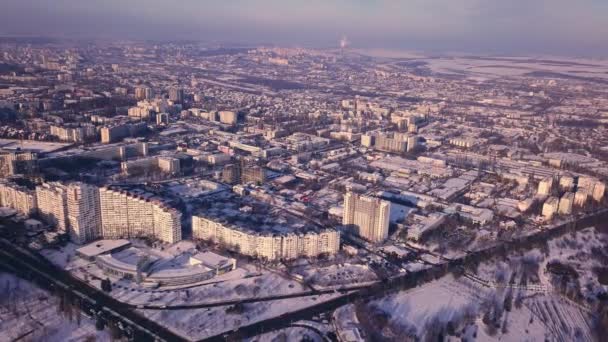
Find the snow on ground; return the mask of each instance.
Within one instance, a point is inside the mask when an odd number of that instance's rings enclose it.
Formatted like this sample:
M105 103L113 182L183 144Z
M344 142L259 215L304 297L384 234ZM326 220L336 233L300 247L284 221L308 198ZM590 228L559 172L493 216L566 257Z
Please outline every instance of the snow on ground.
M97 341L110 341L110 335L105 331L96 331L94 321L82 315L79 326L75 317L72 321L58 313L59 299L37 287L33 284L9 274L0 272L0 341L13 341L23 336L24 340L58 342L84 341L90 337Z
M174 332L190 340L196 340L225 332L229 332L238 327L278 316L285 313L297 310L340 296L335 294L330 295L310 296L306 297L262 302L257 303L243 304L242 308L237 308L233 306L226 306L203 309L165 310L137 310L146 316L162 324Z
M539 265L545 259L545 255L538 249L533 249L520 255L511 255L507 260L492 260L480 264L477 268L475 275L478 279L482 279L485 282L504 285L509 284L525 286L544 286L548 285L542 281L543 273Z
M356 309L354 304L347 304L335 310L332 316L332 322L335 329L336 334L340 340L349 340L349 336L353 336L355 337L360 336L361 332L361 328L360 323L357 317Z
M573 340L590 341L594 340L591 333L590 320L589 316L577 306L557 296L537 296L523 302L525 307L535 315L534 319L542 323L550 333L556 340L566 341Z
M130 241L132 242L132 245L152 255L154 255L160 258L167 259L178 256L186 252L192 251L196 251L196 245L194 242L187 240L183 240L173 244L168 245L164 243L158 243L152 247L150 247L143 241L135 239Z
M460 74L466 72L469 77L485 78L490 79L507 76L520 75L536 71L559 73L572 76L601 77L607 77L602 73L608 69L607 61L574 59L547 57L548 60L541 59L501 58L497 59L489 58L475 58L457 57L455 58L421 59L428 63L428 67L432 70L439 73Z
M416 272L430 267L430 266L420 261L412 261L414 262L410 262L404 266L405 269L410 272Z
M320 319L323 319L323 322L314 321L308 320L304 320L294 323L294 325L301 325L313 328L319 331L323 334L327 335L328 334L334 330L328 319L324 319L327 318L326 314L322 314Z
M76 255L76 249L82 247L70 242L60 249L45 249L39 252L42 255L54 264L60 267L65 269L69 269L70 262L77 258Z
M550 274L543 273L547 268L547 264L553 261L558 261L574 268L579 275L578 281L579 281L582 293L585 298L595 299L597 292L608 291L608 286L603 286L598 282L598 278L594 272L594 267L606 267L598 252L605 251L608 246L608 237L604 234L599 233L593 228L590 228L549 241L549 254L541 263L540 267L541 271L541 278L547 283L549 283Z
M360 317L368 312L382 312L388 319L388 328L382 328L381 333L386 337L408 335L423 339L440 330L449 331L451 324L453 337L466 338L467 341L513 341L574 340L591 340L588 314L577 305L557 295L537 293L531 294L521 289L509 290L483 286L465 277L455 278L449 275L440 279L411 290L400 292L369 303L365 309L356 311L357 319L363 323L353 325L362 327L369 334L370 324L374 327L373 314L366 317ZM341 326L348 326L346 322L341 322ZM502 265L497 268L507 267Z
M608 291L608 287L600 284L594 270L598 267L605 267L602 257L601 251L605 250L608 242L608 236L598 232L593 228L588 228L583 230L548 241L546 248L539 248L533 249L521 255L511 255L507 260L482 263L477 270L476 275L487 280L496 282L531 285L539 285L549 291L555 291L551 273L547 271L547 265L552 262L558 262L572 267L578 274L578 280L583 297L593 302L598 292Z
M410 291L400 292L397 294L386 297L373 303L372 305L391 315L393 320L400 325L415 330L418 336L422 336L426 326L436 319L444 323L460 320L464 314L468 312L476 314L484 298L483 290L480 289L478 296L472 296L462 283L456 281L450 276L445 277Z
M180 305L184 304L191 305L247 298L300 293L308 290L296 281L286 279L274 273L267 272L260 276L230 280L178 290L154 290L138 287L134 282L122 280L115 282L111 295L121 301L136 305L142 304L153 305Z
M499 331L493 335L489 333L487 329L484 328L484 324L481 319L477 319L476 323L472 325L476 333L476 339L470 339L482 342L500 341L509 342L527 342L546 341L548 336L548 328L531 312L527 306L523 306L520 308L504 314L507 320L506 332ZM555 340L550 338L549 340Z
M287 328L271 332L260 335L253 338L245 339L244 342L272 342L295 341L302 341L319 342L323 341L323 338L313 331L309 329L302 327L290 327Z
M607 237L593 228L589 228L581 231L565 235L547 242L546 246L511 255L507 258L498 260L488 260L480 264L474 272L455 281L469 284L469 288L489 293L484 300L476 317L475 335L470 327L465 329L463 335L469 336L476 335L479 341L492 341L499 339L504 341L571 340L594 340L589 323L591 319L588 303L592 303L596 293L606 291L606 287L599 284L594 268L601 266L606 257L602 251L606 250ZM582 297L568 293L557 287L560 282L552 281L555 276L547 270L547 264L557 261L570 267L579 275L574 282L578 282ZM481 320L492 306L500 308L499 327L492 329ZM433 298L441 298L440 301L445 302L447 298L432 284L424 285L419 291L431 291ZM416 308L416 313L426 310L414 300L410 300L406 297L400 301ZM512 311L504 310L508 292L512 300ZM425 321L419 318L405 321L405 324L417 324L422 325ZM454 309L463 305L457 301ZM462 294L462 290L455 289L455 293ZM394 308L387 306L386 312ZM413 315L405 314L406 319ZM510 291L505 286L511 287Z
M47 249L40 252L47 258L59 266L69 271L75 276L101 289L101 279L111 278L113 288L110 294L118 300L132 304L167 305L211 303L219 301L233 300L242 298L261 297L298 293L310 290L296 281L283 276L274 272L265 271L248 264L241 264L237 269L199 283L180 287L161 287L157 289L146 288L130 280L121 279L107 275L93 262L77 257L75 251L79 246L70 243L61 249ZM159 257L171 258L196 248L192 242L184 241L172 245L162 250L148 247L134 240L133 244L140 248L145 248Z
M349 285L374 281L378 280L375 274L367 265L358 265L345 263L347 264L333 265L325 267L312 267L301 270L297 270L299 274L303 275L307 282L311 282L316 287L327 287L339 285Z
M319 208L328 209L335 205L335 203L340 203L342 197L341 193L328 187L326 187L315 192L311 195L310 202Z

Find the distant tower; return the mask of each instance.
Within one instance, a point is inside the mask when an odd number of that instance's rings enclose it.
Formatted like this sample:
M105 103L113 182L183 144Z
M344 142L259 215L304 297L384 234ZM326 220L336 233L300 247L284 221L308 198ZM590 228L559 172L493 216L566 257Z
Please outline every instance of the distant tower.
M136 87L135 90L135 95L136 99L141 100L147 99L148 100L152 99L154 97L154 93L152 88L143 86L141 87Z
M348 47L349 43L349 42L346 36L341 36L343 37L339 40L340 56L342 57L344 56L344 52L347 47Z
M181 103L183 102L184 98L184 90L180 88L174 87L173 87L169 89L169 99L174 102Z
M348 46L350 42L348 40L346 36L342 36L342 37L339 42L340 48L342 50L346 49Z

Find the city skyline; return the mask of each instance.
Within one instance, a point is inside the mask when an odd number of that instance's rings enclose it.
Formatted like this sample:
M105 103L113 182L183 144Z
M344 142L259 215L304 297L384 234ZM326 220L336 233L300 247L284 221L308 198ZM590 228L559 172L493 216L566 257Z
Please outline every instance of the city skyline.
M46 36L66 38L185 40L224 42L253 45L268 44L311 47L337 47L344 36L353 48L371 49L414 50L442 53L523 54L551 54L573 56L606 57L608 52L604 37L608 36L608 26L603 22L608 15L608 3L596 0L584 0L575 2L539 0L493 1L466 0L457 2L444 0L383 1L360 0L354 1L279 1L273 0L251 1L182 1L178 6L157 0L120 2L114 0L81 2L70 0L56 1L51 5L31 0L21 1L7 0L0 15L0 36Z
M49 1L3 0L0 21L0 341L258 341L350 341L601 341L608 332L608 51L607 4L604 0L535 0L285 1L271 0L184 1L134 0Z

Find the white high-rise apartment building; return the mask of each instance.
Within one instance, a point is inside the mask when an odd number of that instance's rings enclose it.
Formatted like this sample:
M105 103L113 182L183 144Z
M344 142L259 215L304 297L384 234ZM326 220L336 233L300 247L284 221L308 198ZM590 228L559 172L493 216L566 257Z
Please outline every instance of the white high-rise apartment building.
M559 198L555 197L550 197L544 204L542 210L542 214L546 221L551 220L559 208Z
M95 186L82 183L69 183L66 192L68 223L68 230L71 240L79 245L96 239L101 236L101 219L99 195L99 188Z
M100 200L100 209L102 225L102 234L105 239L118 239L129 236L128 210L126 198L126 193L120 191L116 191L105 188L99 188Z
M44 183L36 188L35 192L4 182L0 184L0 205L13 207L23 213L28 214L37 209L44 221L54 226L61 232L68 232L73 242L80 244L102 237L112 239L153 236L164 242L173 243L181 240L181 214L178 210L169 207L159 199L148 193L131 193L127 191L102 188L78 182L64 184L57 182Z
M4 181L0 181L0 206L13 208L14 209L21 214L25 215L29 215L33 213L37 210L36 196L36 192L34 191L10 182Z
M38 166L38 157L36 153L28 151L0 151L0 177L5 177L20 174L27 174L36 173Z
M388 236L388 232L391 206L390 202L372 197L359 195L355 193L349 192L344 197L344 203L343 224L353 227L357 235L371 242L376 243L384 241Z
M182 240L181 229L181 213L176 209L167 207L162 203L155 203L153 206L154 230L154 234L159 240L171 243L174 243Z
M546 178L539 182L538 189L538 194L548 196L551 192L553 184L553 178Z
M581 190L586 190L589 195L596 201L601 201L605 194L606 185L602 182L596 178L586 176L578 177L577 188Z
M559 202L558 208L558 212L561 214L568 215L572 213L572 210L575 196L574 193L568 192L566 192L561 198Z
M44 183L36 187L36 196L38 211L43 220L47 223L56 227L59 232L67 232L68 228L67 197L66 188L63 184L56 182L51 182L49 183Z
M99 189L95 186L79 182L64 184L57 182L51 182L49 183L44 183L36 188L36 199L39 213L45 222L55 226L59 231L68 233L72 241L78 244L82 244L101 237L101 221L100 208Z
M123 190L118 190L106 188L99 189L102 229L103 238L115 239L137 237L153 236L164 242L173 243L181 241L181 214L178 210L166 206L161 200L153 198L152 194L133 193Z
M575 194L574 201L574 205L578 206L579 207L584 207L586 203L588 198L588 194L586 189L579 189Z
M606 187L604 183L598 181L598 182L595 183L593 191L593 196L594 200L598 201L598 202L602 200L605 194L605 191Z

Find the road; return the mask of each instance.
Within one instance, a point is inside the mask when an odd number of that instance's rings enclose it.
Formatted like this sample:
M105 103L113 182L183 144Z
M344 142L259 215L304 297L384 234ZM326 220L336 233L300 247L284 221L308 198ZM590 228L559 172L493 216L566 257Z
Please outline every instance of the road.
M444 276L451 272L461 272L466 265L519 251L527 250L543 245L548 240L572 231L576 231L608 221L608 209L595 213L528 236L506 241L482 250L471 252L462 257L418 271L404 274L353 290L343 295L306 308L286 313L277 317L242 326L229 333L223 333L203 339L207 341L224 341L229 336L240 338L255 336L261 333L288 327L298 321L308 319L313 316L334 310L343 305L360 300L370 300L382 297L394 292L410 289ZM13 265L17 265L25 271L45 280L66 286L69 291L76 295L80 294L93 300L95 306L116 314L116 318L122 321L145 334L150 339L170 341L180 341L185 340L155 322L147 319L134 312L133 305L121 303L95 288L75 278L65 271L58 268L47 261L22 251L5 240L0 239L0 254L10 259ZM265 300L285 299L319 294L319 292L227 301L194 305L173 306L169 308L149 306L150 309L188 309L229 305L239 303L253 303Z
M157 323L146 318L133 311L130 307L119 302L103 292L76 278L42 258L37 257L20 248L15 246L5 239L0 239L0 261L9 265L12 269L19 270L20 276L35 281L38 285L51 291L66 291L80 300L82 310L93 316L100 316L108 321L117 321L127 334L132 334L134 339L141 341L184 341L186 340Z
M566 233L598 225L608 221L608 209L604 209L593 214L579 218L574 221L561 224L550 229L539 231L534 234L493 245L485 249L471 252L460 258L449 260L442 264L435 265L419 271L406 273L365 287L359 290L350 292L340 297L299 310L287 313L278 317L242 326L232 333L228 334L224 333L201 340L204 341L224 341L226 337L232 335L239 338L251 337L260 333L285 328L300 320L310 319L310 317L334 310L343 305L361 300L370 300L380 298L395 292L411 289L444 276L452 272L462 272L467 265L483 260L490 260L495 257L504 256L513 252L529 250L543 245L549 240L560 236Z
M361 285L359 286L354 286L343 289L318 290L312 291L299 292L291 294L277 295L273 296L257 297L237 299L226 300L215 302L193 304L173 305L169 306L163 305L142 305L138 306L131 304L124 304L126 307L153 310L177 310L192 309L209 308L221 306L226 306L238 304L244 304L278 300L317 296L324 294L340 293L354 291L370 286L368 285Z

